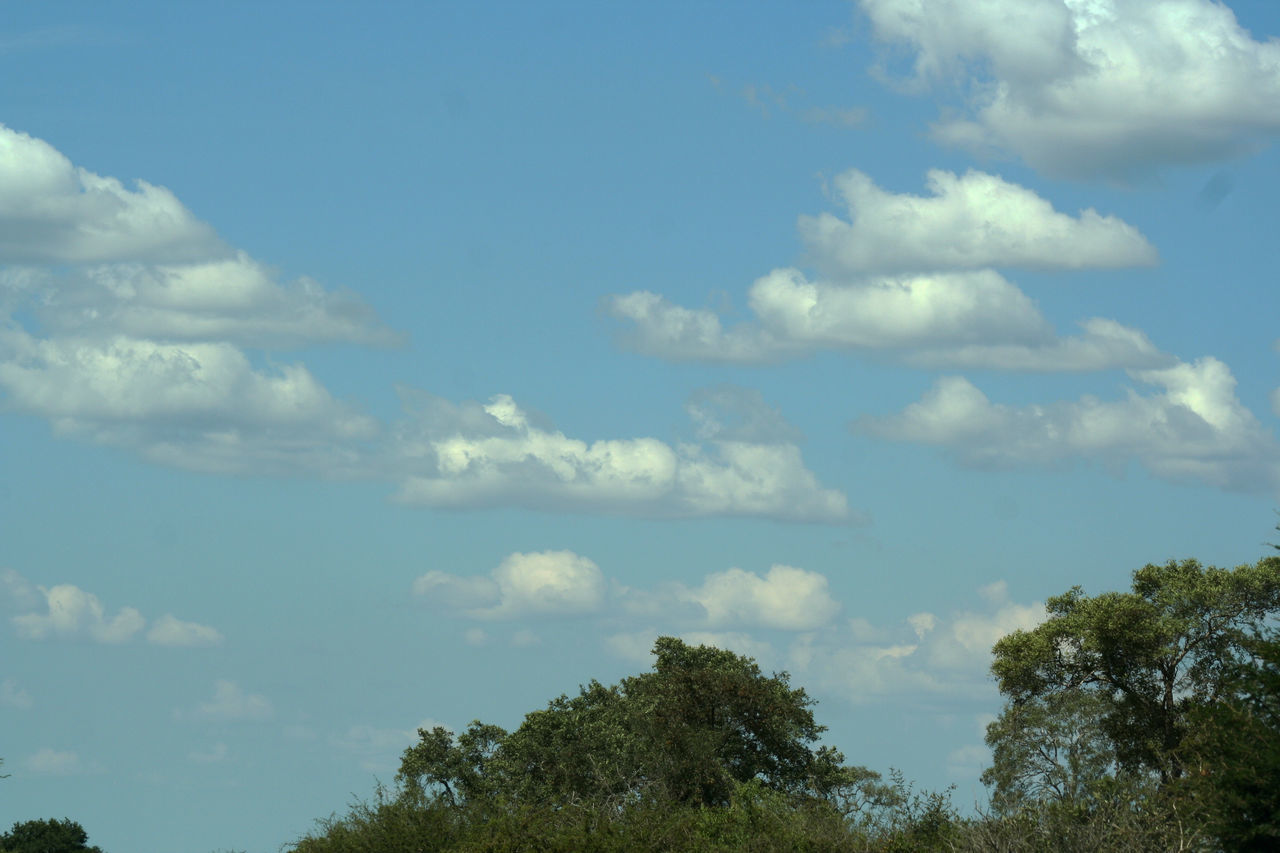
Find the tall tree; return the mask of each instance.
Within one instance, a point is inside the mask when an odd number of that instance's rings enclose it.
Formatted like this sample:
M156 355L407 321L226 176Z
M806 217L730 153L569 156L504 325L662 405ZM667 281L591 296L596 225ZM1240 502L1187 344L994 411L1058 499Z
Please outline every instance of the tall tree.
M410 791L435 791L451 803L492 795L520 802L624 801L641 797L690 805L724 805L738 785L753 780L782 793L826 796L834 785L845 783L839 752L813 747L824 728L816 723L805 690L791 688L786 672L765 676L753 660L709 646L692 647L675 638L662 637L654 645L655 669L608 687L594 681L573 697L560 696L542 710L531 712L513 733L477 722L456 738L445 729L421 730L419 743L404 752L399 778Z
M1010 716L1037 702L1052 702L1075 691L1090 694L1102 705L1101 726L1121 767L1133 773L1155 772L1164 783L1183 774L1178 748L1187 732L1190 711L1216 701L1224 692L1229 667L1250 657L1243 628L1280 610L1280 556L1228 570L1188 560L1146 566L1133 573L1132 593L1111 592L1089 597L1078 586L1047 602L1048 619L1037 628L1008 635L995 644L992 670L1010 703L1003 717L991 729L998 748Z

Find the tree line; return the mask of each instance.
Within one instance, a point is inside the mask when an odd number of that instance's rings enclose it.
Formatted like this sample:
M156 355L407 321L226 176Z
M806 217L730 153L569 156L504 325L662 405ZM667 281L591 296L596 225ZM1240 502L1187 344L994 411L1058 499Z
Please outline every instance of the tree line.
M865 851L1273 851L1280 845L1280 556L1227 570L1187 560L1139 568L1128 591L1087 595L1077 586L1047 601L1047 619L1034 629L1013 632L995 643L991 670L1006 704L986 733L993 764L982 775L992 797L981 809L961 811L947 791L920 791L895 771L887 776L847 762L841 751L822 743L813 700L783 672L765 674L751 658L667 636L655 641L653 669L608 686L595 681L530 713L514 731L476 721L461 732L420 728L418 741L405 751L394 782L286 847L290 853L414 853L454 851ZM0 853L93 851L78 823L27 821L0 837Z

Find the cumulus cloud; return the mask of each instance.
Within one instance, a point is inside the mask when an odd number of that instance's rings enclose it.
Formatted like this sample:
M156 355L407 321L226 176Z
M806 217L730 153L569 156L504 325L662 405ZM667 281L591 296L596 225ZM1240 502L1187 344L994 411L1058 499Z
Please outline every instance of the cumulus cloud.
M909 46L915 59L911 83L919 89L958 80L969 98L968 115L943 119L933 128L938 139L973 149L1010 151L1046 174L1069 177L1127 177L1162 165L1212 161L1255 150L1280 131L1280 41L1256 42L1225 5L1209 0L1100 0L993 0L977 4L960 0L859 0L879 39Z
M397 340L366 305L352 295L328 291L309 278L283 283L266 266L222 243L166 190L140 181L135 189L76 167L47 143L0 126L0 406L49 419L59 433L124 447L159 462L212 472L347 471L357 442L371 436L375 423L336 400L302 364L255 366L242 347L278 348L338 342L380 346Z
M50 588L38 587L45 600L45 610L19 614L12 620L19 636L29 639L44 639L50 636L70 637L85 636L102 643L116 644L129 640L145 626L145 618L133 607L123 607L109 619L98 597L71 584L61 584Z
M1103 401L1089 395L1077 401L1019 407L993 403L969 381L959 376L942 377L921 399L895 415L883 417L863 416L852 423L853 430L887 439L931 444L948 448L965 464L983 467L1008 467L1048 465L1075 459L1098 460L1118 468L1132 458L1156 476L1177 481L1199 482L1235 490L1273 489L1280 484L1280 447L1273 436L1235 396L1236 380L1226 365L1211 357L1166 368L1129 371L1133 380L1162 390L1144 396L1131 389L1124 400Z
M890 193L878 187L866 174L853 169L835 178L834 187L850 211L848 223L829 213L799 218L799 232L817 267L834 277L854 275L1009 267L1048 269L1074 269L1152 265L1158 260L1156 250L1137 230L1114 216L1102 216L1090 207L1074 217L1055 211L1050 203L1032 191L989 174L971 170L962 176L940 170L931 170L926 181L932 197Z
M437 606L460 610L473 619L503 620L529 616L555 616L590 613L599 610L604 603L605 581L599 567L591 560L568 550L528 553L514 553L505 558L487 577L466 578L436 570L431 571L418 578L413 585L413 593Z
M337 457L347 442L370 438L377 432L377 423L333 398L302 364L283 365L271 371L254 369L245 353L228 343L166 343L120 336L107 339L62 338L40 339L18 330L0 331L0 388L9 407L48 418L59 432L132 449L156 461L200 470L261 471L323 451Z
M169 341L225 341L247 346L282 348L337 342L379 346L397 343L401 338L381 325L372 309L353 295L328 291L308 277L282 284L266 266L239 250L230 256L182 264L113 264L78 268L67 274L30 275L23 288L40 296L33 310L43 326L59 334L84 335L115 334Z
M235 721L262 720L270 718L274 712L273 704L264 696L246 693L238 684L229 680L217 680L215 685L213 698L197 706L192 716L198 719L218 721Z
M146 258L159 261L185 261L225 254L227 250L209 226L196 219L169 190L140 181L133 191L114 178L103 177L76 166L46 142L0 124L0 263L36 263L77 264Z
M1000 637L1015 630L1032 629L1047 617L1042 603L1019 604L1009 599L1005 582L996 582L978 591L982 604L978 609L963 609L944 615L915 613L899 625L873 626L865 620L852 620L843 630L814 632L799 636L788 651L788 668L856 703L873 702L890 695L908 695L918 697L985 698L993 691L988 672L991 662L991 648Z
M645 605L633 610L649 622L642 630L618 630L605 637L605 646L616 656L637 664L648 663L656 636L675 635L690 643L712 645L756 658L763 667L789 670L799 680L857 704L875 702L892 696L951 705L956 700L990 700L995 690L989 675L992 645L1008 632L1032 629L1047 617L1042 602L1021 603L1012 601L1006 583L998 581L978 590L974 607L961 607L947 614L915 613L895 624L858 616L836 621L839 604L827 596L825 579L818 573L804 572L798 583L821 592L808 606L819 612L811 617L782 605L771 612L784 621L763 622L753 610L770 604L752 595L768 586L780 591L798 570L775 566L771 576L743 579L737 570L709 576L700 589L666 588L650 592L647 599L628 589L624 603ZM739 630L707 630L707 609L698 615L671 605L678 597L723 592L722 603L738 611L725 613L721 626ZM778 627L793 633L767 639L743 629ZM703 627L691 625L701 617Z
M196 623L179 620L170 614L166 614L154 622L147 634L147 641L156 645L186 647L219 645L223 640L223 634L214 628Z
M97 596L68 583L51 587L33 586L10 569L4 575L12 607L21 611L11 619L18 635L27 639L40 640L52 637L87 638L100 643L115 644L127 642L143 631L147 624L141 613L133 607L122 607L111 617ZM169 613L154 622L145 637L151 644L178 646L214 645L222 641L222 634L211 627L179 620Z
M692 587L679 583L666 584L654 590L626 589L623 595L624 608L635 615L674 618L704 628L749 627L796 631L813 629L828 623L840 609L840 605L831 597L827 578L819 573L776 563L763 575L735 568L707 575L701 585Z
M458 405L423 394L406 396L414 408L398 428L393 455L405 477L398 497L405 502L447 508L511 505L544 510L577 510L656 517L701 516L759 516L820 523L848 523L860 521L842 493L821 487L794 444L724 440L672 446L653 438L611 439L588 443L534 423L509 395L496 395L486 405L470 402Z
M676 306L657 294L639 292L612 298L606 305L611 315L634 324L622 343L640 352L673 361L773 362L823 349L883 351L922 366L968 366L1027 371L1070 371L1162 366L1171 359L1155 348L1142 332L1100 317L1084 321L1084 336L1058 337L1030 298L994 270L874 277L851 285L810 280L797 269L785 267L756 280L749 292L749 305L756 320L725 329L714 311Z

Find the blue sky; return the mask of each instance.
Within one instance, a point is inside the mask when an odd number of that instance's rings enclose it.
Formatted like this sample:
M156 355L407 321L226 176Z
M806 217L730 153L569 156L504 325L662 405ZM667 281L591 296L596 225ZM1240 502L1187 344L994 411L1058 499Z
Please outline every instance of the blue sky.
M1274 225L1280 182L1280 10L1268 2L1076 0L862 0L858 2L581 4L96 3L6 4L0 34L0 758L0 822L70 815L107 851L272 850L392 774L417 725L504 724L593 678L608 682L648 667L647 650L660 633L729 647L793 675L850 761L981 798L982 728L1001 705L986 671L992 641L1041 617L1043 600L1078 583L1091 592L1124 587L1133 568L1177 557L1233 566L1262 556L1280 491Z

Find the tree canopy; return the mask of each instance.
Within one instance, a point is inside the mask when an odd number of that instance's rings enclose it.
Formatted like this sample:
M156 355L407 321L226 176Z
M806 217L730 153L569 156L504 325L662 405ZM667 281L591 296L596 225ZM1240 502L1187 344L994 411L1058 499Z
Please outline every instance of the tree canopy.
M0 836L0 852L5 853L103 853L98 846L88 846L88 834L81 825L69 819L52 819L34 820L15 823L10 831Z
M713 647L692 647L673 637L657 639L655 671L628 678L609 688L594 680L572 697L563 694L543 709L528 714L514 733L477 721L456 737L442 728L419 731L420 742L405 752L398 779L414 790L433 788L452 804L482 796L500 796L524 802L626 800L650 797L683 804L725 805L738 785L753 780L781 793L821 795L836 782L843 757L833 750L812 748L824 729L813 720L812 701L802 689L792 689L786 672L765 676L753 660Z
M1133 573L1132 592L1108 592L1090 598L1078 586L1047 601L1048 619L1034 630L1013 632L995 643L992 670L1010 703L1004 722L1038 701L1063 703L1070 694L1083 693L1102 703L1099 723L1119 765L1129 772L1155 772L1166 782L1183 774L1178 748L1186 735L1190 711L1222 696L1230 667L1249 657L1245 628L1280 609L1280 558L1272 557L1228 570L1186 560L1146 566Z

